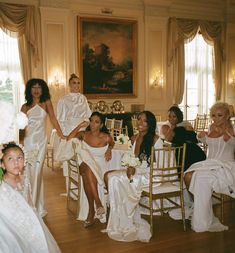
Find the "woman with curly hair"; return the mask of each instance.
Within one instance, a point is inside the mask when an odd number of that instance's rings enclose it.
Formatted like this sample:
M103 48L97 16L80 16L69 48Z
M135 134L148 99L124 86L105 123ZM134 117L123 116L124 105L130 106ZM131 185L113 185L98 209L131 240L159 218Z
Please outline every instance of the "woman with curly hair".
M133 136L131 140L133 147L133 152L139 159L142 164L138 167L128 167L127 169L115 170L107 172L104 176L105 183L109 193L110 209L108 224L106 230L110 238L120 241L132 241L136 240L145 241L149 241L151 236L149 226L146 220L141 219L138 207L143 187L149 184L149 173L143 173L149 165L150 161L151 151L152 146L158 148L163 146L163 142L155 132L156 126L156 119L153 113L149 111L142 111L137 118L137 125L139 133Z
M42 170L46 152L47 143L46 128L46 116L49 115L50 120L53 126L57 131L60 138L64 139L65 137L62 132L58 122L55 116L52 104L50 99L50 95L48 85L44 80L40 79L30 79L26 85L25 95L26 103L22 105L21 111L25 113L28 117L29 123L25 130L20 130L20 141L24 143L24 147L26 152L27 163L26 168L26 172L28 175L32 188L32 195L33 203L36 208L38 212L42 217L46 215L46 211L44 209L43 184L42 179Z

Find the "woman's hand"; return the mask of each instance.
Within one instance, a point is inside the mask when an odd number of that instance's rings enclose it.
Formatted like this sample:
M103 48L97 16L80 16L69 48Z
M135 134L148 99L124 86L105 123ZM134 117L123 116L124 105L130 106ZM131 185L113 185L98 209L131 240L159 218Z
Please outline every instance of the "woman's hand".
M130 166L129 166L126 171L127 176L131 181L131 177L135 174L136 169L134 167Z
M112 157L112 149L108 148L106 152L105 153L105 157L106 161L110 161Z

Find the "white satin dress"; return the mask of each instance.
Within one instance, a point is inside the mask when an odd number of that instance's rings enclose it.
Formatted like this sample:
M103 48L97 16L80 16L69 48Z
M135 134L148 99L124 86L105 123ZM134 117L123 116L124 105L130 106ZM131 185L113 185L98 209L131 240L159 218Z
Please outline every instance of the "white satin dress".
M21 191L16 190L11 186L4 181L0 182L0 250L1 253L59 253L61 252L55 240L44 223L42 219L33 208L28 205L27 200L27 196L29 192L29 182L25 178L24 183Z
M140 200L142 190L149 184L149 167L147 167L147 163L143 162L139 168L136 168L136 172L133 178L133 182L127 177L125 169L121 170L117 170L109 174L108 181L109 197L110 209L109 218L106 230L110 238L119 241L124 241L128 242L137 240L147 242L150 240L151 236L149 223L145 220L141 218L140 210L138 205ZM156 142L154 148L161 148L163 144L162 140L159 138ZM132 149L135 150L135 142Z
M26 129L26 135L24 141L24 146L26 157L26 172L31 184L32 190L32 197L33 203L36 208L39 215L43 216L47 213L44 208L44 200L43 177L43 165L46 153L47 141L46 130L45 128L47 112L39 105L35 105L35 106L28 110L27 115L29 120L28 125Z
M234 158L235 144L235 137L231 136L228 141L224 141L223 136L216 138L211 138L207 136L201 141L208 144L208 158L204 161L199 162L192 165L185 173L190 171L194 171L191 181L190 185L189 190L194 196L194 203L191 224L192 229L197 232L211 231L212 232L227 230L229 228L221 224L219 220L215 217L213 213L212 202L212 192L223 193L235 198L235 162Z
M79 93L69 93L64 96L64 97L60 99L57 105L57 118L60 125L62 131L65 136L69 135L73 129L77 127L78 125L84 121L84 120L89 121L89 117L91 116L91 111L88 104L86 97L83 94ZM63 173L65 177L68 177L68 167L67 162L63 162ZM83 130L85 129L80 129Z
M91 169L97 180L98 184L98 191L101 202L104 208L106 209L106 202L107 200L105 196L104 184L103 177L105 172L108 171L108 164L109 164L105 159L105 152L107 151L108 145L106 145L103 147L93 147L89 145L84 141L79 142L81 143L80 150L77 151L78 155L78 161L79 165L83 162L87 164ZM81 181L80 203L80 210L79 214L77 218L79 220L86 220L88 213L89 208L87 198L84 189L82 179ZM102 219L99 220L103 223L107 221L106 220L105 214Z

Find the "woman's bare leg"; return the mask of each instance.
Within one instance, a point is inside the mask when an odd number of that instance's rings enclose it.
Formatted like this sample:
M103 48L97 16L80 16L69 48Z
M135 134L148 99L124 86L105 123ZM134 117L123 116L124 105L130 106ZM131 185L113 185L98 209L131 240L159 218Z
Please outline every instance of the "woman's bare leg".
M184 181L187 188L188 190L191 182L192 176L194 171L192 171L190 172L185 173L184 177Z
M106 172L105 171L104 177L104 181L107 192L108 190L108 177L111 172L116 171L114 170L110 170Z
M90 221L94 219L95 210L94 209L94 203L95 203L97 208L102 207L102 204L99 197L97 186L97 180L95 176L87 164L83 163L80 166L80 173L82 176L83 180L84 188L88 201L89 206L89 210L87 220Z

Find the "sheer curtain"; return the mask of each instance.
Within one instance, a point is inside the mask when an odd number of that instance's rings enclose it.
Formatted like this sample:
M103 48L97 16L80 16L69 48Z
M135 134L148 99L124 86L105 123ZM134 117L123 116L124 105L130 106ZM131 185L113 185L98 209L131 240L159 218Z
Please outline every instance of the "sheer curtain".
M0 99L16 104L18 109L22 104L24 100L24 83L22 77L20 64L18 44L17 39L9 36L0 29L0 50L1 54L0 61Z
M213 47L206 43L202 36L198 33L191 42L185 44L185 90L182 103L179 105L183 108L185 118L190 119L195 119L197 114L208 114L210 108L215 101L215 86L213 78Z

